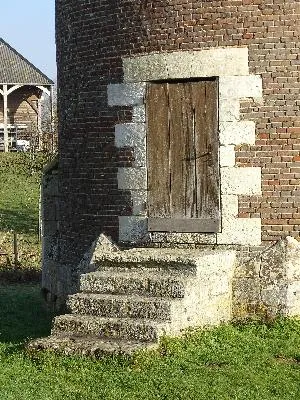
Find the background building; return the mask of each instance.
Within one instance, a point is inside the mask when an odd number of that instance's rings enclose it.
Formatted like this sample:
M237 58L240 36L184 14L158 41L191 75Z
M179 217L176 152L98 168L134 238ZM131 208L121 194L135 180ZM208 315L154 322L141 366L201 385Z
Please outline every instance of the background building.
M15 147L16 138L30 140L31 144L39 148L41 147L42 117L42 103L44 94L50 97L50 105L49 114L53 114L52 107L53 87L54 83L41 72L0 37L0 149L8 151L9 147Z

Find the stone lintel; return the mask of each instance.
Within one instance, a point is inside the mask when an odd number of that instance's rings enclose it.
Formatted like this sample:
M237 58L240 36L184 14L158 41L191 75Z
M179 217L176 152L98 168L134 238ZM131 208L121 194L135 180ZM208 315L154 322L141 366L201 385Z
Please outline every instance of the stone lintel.
M153 53L139 56L123 58L124 82L144 82L153 80L168 79L181 79L195 77L231 76L240 75L249 75L248 58L248 47L234 47L230 46L193 51L177 51L170 53Z

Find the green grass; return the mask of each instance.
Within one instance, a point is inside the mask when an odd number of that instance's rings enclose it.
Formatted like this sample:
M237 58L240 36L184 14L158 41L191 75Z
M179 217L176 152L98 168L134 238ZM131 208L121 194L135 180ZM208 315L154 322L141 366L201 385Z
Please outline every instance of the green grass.
M33 160L31 155L26 153L0 153L0 250L7 252L11 263L13 259L13 232L17 232L20 255L20 263L21 267L26 268L30 267L39 268L40 260L40 245L38 235L39 201L40 189L39 191L42 164L43 166L44 155L39 155ZM2 256L0 259L0 267L7 264L6 258Z
M252 322L246 325L227 325L207 331L191 331L179 339L163 339L158 351L137 353L133 358L123 357L106 358L98 361L79 357L60 357L50 353L27 354L23 345L31 338L49 335L52 316L43 305L38 286L33 284L0 286L0 400L59 400L63 399L78 400L150 400L154 399L175 400L212 400L249 400L300 399L300 322L295 320L278 320L269 325ZM41 166L44 162L43 157L33 160L23 154L0 154L0 248L11 252L13 231L18 232L21 255L21 268L39 267L40 247L37 234L39 186ZM18 271L6 267L0 270L0 280L3 284L10 272L18 279Z
M131 358L122 357L108 358L98 361L77 357L59 357L52 354L26 355L21 346L27 338L45 335L49 332L51 316L42 306L38 288L35 284L0 287L0 400L59 400L64 399L77 400L150 400L154 399L177 400L225 399L270 400L278 399L287 400L300 398L300 322L292 320L278 320L270 325L251 323L244 325L227 325L207 331L196 331L188 333L181 339L163 340L158 352L140 353Z

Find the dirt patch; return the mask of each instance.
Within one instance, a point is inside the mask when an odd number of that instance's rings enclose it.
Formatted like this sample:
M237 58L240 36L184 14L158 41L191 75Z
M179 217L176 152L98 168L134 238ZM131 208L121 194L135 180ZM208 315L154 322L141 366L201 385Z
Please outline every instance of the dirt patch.
M300 361L300 356L294 357L296 358L290 357L286 357L282 355L277 355L276 357L275 355L275 360L280 364L298 365L299 365Z

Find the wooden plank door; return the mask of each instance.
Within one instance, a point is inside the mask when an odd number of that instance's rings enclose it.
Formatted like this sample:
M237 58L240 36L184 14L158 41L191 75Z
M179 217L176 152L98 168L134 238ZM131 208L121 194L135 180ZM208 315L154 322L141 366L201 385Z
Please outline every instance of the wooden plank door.
M146 103L147 127L147 157L148 179L148 231L187 232L218 232L220 227L220 197L218 147L218 91L216 79L207 81L172 83L149 83L147 88Z

